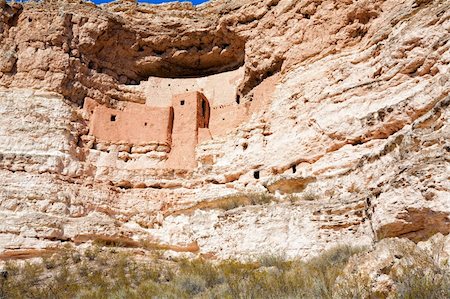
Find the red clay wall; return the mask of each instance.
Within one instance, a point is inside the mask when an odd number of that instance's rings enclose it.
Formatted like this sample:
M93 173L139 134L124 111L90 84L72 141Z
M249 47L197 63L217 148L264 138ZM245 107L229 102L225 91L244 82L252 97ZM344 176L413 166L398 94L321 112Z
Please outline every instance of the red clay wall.
M90 122L90 133L95 136L98 140L114 143L119 143L124 142L130 144L146 144L151 143L170 144L170 140L173 121L173 112L172 108L160 108L150 107L140 104L128 103L123 110L113 109L102 106L96 106L93 111Z
M173 96L172 104L174 111L174 123L172 135L172 148L166 164L168 168L183 169L192 169L196 167L197 163L195 157L195 149L198 143L199 128L204 128L209 126L209 106L208 102L200 92L191 92ZM201 103L205 101L205 105Z

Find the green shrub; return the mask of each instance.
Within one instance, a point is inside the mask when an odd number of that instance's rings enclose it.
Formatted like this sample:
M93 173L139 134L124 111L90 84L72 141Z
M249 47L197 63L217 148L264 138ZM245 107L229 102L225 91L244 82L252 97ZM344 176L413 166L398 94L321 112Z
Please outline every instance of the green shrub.
M320 298L332 298L334 293L334 287L336 280L343 272L344 267L349 261L350 257L365 250L365 247L353 247L346 245L338 245L311 259L307 264L308 272L314 275L310 277L314 280L311 284L310 289L311 295Z
M42 261L46 269L53 269L57 267L58 263L57 258L54 256L50 257L44 257Z

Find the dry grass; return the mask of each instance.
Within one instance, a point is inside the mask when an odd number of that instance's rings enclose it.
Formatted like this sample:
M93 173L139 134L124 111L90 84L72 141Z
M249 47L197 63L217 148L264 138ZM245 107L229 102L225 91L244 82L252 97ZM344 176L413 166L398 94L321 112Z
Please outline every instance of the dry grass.
M395 298L402 299L435 298L440 298L445 299L450 298L450 273L425 273L421 268L412 267L406 270L405 274L398 283L398 292Z
M311 191L307 191L309 192L305 192L301 195L301 199L305 201L314 201L319 199L319 196L315 193Z
M95 247L81 255L72 250L67 250L62 254L56 254L44 262L35 264L27 263L9 262L6 267L7 276L0 276L0 298L183 298L335 298L337 293L335 283L351 256L364 249L345 246L340 246L327 251L307 262L296 260L287 260L279 255L261 257L255 262L239 262L231 260L214 263L203 259L171 261L161 260L156 258L143 262L130 255L114 251L110 248ZM410 276L401 281L398 298L444 298L445 290L449 285L448 278L430 280L419 273L412 272ZM341 294L359 294L353 290L339 290Z
M287 196L287 200L292 204L296 204L302 201L315 201L320 199L318 195L315 193L311 191L307 191L309 192L305 192L300 195L297 195L291 194Z
M275 201L275 197L273 195L265 193L237 193L239 194L232 195L209 202L210 204L210 208L214 209L230 210L234 209L238 207L252 205L262 205L267 204L273 201Z
M171 213L171 215L192 214L196 210L209 210L218 209L228 211L240 207L254 205L262 205L267 204L276 200L274 196L270 194L266 193L238 193L232 195L212 200L206 201L201 202L191 207Z
M40 263L26 263L21 265L16 262L9 262L6 267L7 277L0 278L0 298L148 298L153 297L170 298L274 298L323 296L328 298L335 279L353 251L343 247L330 251L308 263L297 261L287 261L281 256L263 256L256 262L241 263L233 260L214 263L201 259L193 260L181 260L174 263L157 259L140 263L133 257L108 248L93 247L81 255L74 250L67 250L62 254L56 254Z

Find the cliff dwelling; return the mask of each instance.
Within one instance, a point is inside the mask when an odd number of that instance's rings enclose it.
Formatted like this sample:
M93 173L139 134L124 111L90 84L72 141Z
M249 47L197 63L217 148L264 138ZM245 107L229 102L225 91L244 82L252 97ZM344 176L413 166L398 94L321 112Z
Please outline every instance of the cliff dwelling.
M269 78L257 87L251 95L250 100L243 101L238 93L238 87L244 75L243 67L236 70L198 78L171 78L151 77L137 85L126 87L144 94L146 98L145 103L124 102L120 103L120 107L106 107L89 98L84 102L84 109L89 113L89 134L95 138L96 149L107 153L138 154L155 157L159 160L149 167L168 169L193 169L197 168L196 148L199 144L224 135L231 130L235 129L253 113L260 109L270 101L270 97L274 89L275 78Z

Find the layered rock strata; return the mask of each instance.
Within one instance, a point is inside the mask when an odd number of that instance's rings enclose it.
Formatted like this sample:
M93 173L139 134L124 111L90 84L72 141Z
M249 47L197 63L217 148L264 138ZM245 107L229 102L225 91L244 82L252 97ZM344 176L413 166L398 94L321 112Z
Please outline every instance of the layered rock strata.
M143 241L174 250L219 257L245 257L274 251L305 258L338 243L370 244L386 237L404 237L416 242L425 240L435 233L449 234L450 230L450 95L450 3L444 0L424 1L289 1L216 1L195 7L188 4L147 5L130 2L117 2L99 7L89 3L53 2L14 4L0 3L0 176L0 246L5 257L39 254L43 250L58 248L65 242L83 243L92 240L117 240L128 246L141 246ZM181 89L204 92L211 106L210 131L201 133L193 148L194 167L185 168L164 163L172 150L169 145L97 140L93 133L88 102L113 112L134 105L169 107L170 96ZM220 208L197 209L201 204L237 194L251 192L271 193L274 197L270 203L245 206L227 210Z

